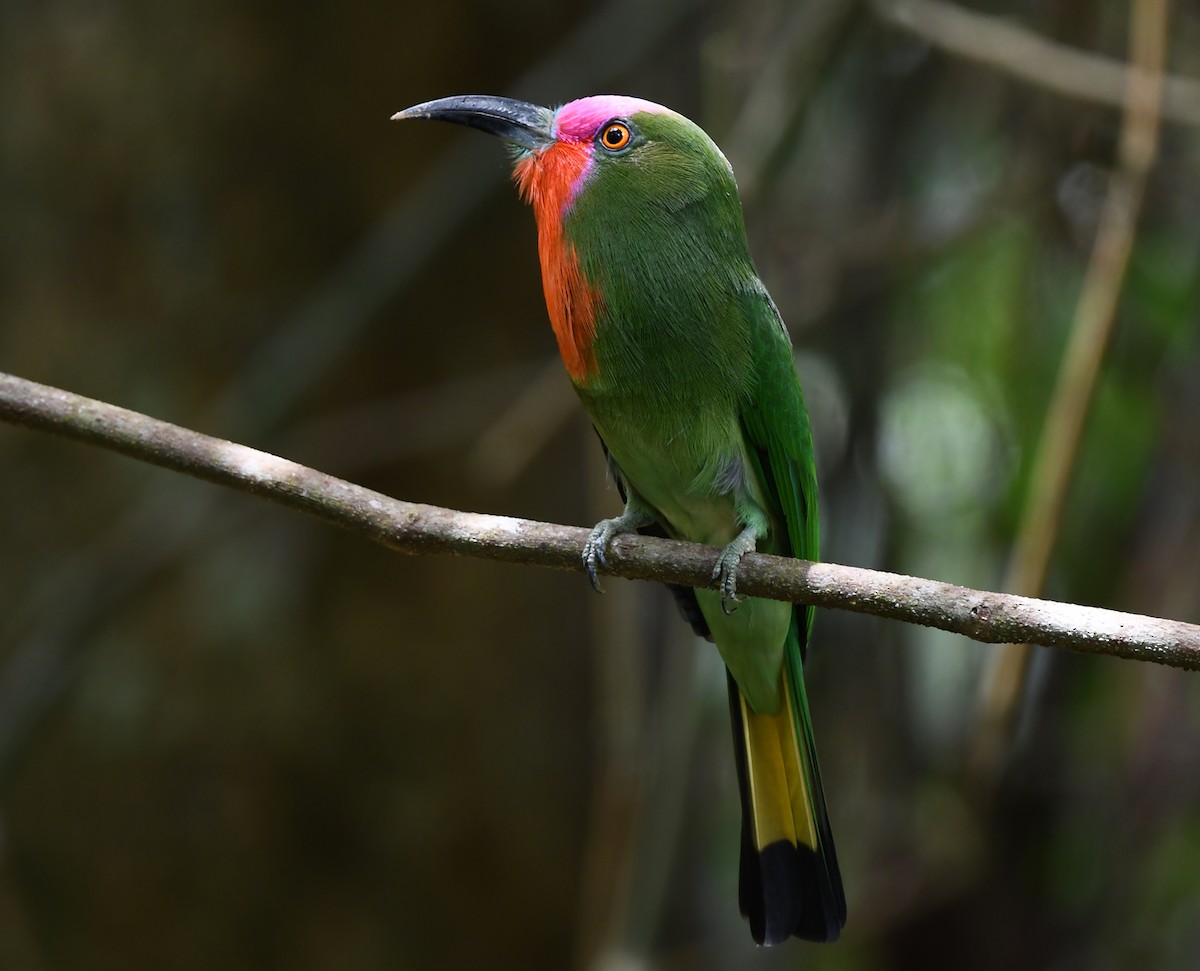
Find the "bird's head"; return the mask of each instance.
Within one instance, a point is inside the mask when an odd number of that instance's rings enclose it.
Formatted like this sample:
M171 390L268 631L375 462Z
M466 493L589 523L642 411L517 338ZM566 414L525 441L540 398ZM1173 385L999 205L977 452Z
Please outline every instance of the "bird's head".
M604 184L618 185L628 201L656 201L668 205L681 205L712 190L734 191L732 172L720 150L697 125L670 109L644 99L615 95L600 95L583 98L553 109L503 97L468 95L444 98L420 104L396 113L392 120L435 119L476 127L499 137L515 148L514 174L523 197L534 206L539 222L552 215L561 218L587 188Z
M539 254L548 312L568 371L577 384L588 384L596 367L592 346L597 321L606 308L619 316L619 301L633 295L664 292L664 282L751 274L733 172L722 153L703 130L683 116L653 102L625 96L605 95L583 98L553 109L501 97L470 95L437 99L398 112L392 119L436 119L470 126L500 137L514 148L514 175L523 198L533 206L539 233Z

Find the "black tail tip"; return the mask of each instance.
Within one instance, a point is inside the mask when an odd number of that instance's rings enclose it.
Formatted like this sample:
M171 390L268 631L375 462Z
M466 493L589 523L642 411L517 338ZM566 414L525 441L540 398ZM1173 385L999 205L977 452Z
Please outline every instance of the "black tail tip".
M845 903L839 877L829 872L818 854L809 848L778 840L761 850L743 844L739 883L739 903L742 914L748 920L753 939L758 945L771 946L795 937L816 942L832 942L837 940L846 918Z

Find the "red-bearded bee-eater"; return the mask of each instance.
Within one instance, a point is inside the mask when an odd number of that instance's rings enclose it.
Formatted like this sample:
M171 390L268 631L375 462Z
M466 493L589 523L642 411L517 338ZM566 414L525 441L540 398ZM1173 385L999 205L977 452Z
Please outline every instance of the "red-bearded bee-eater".
M810 426L793 362L790 338L748 252L741 207L731 166L708 135L685 117L651 102L623 96L590 96L554 110L498 96L457 96L428 102L398 112L394 119L441 119L483 129L514 146L516 184L535 212L545 299L565 368L606 450L609 466L625 501L623 515L596 524L582 554L594 586L608 543L620 533L643 531L722 547L711 588L674 591L697 632L714 640L727 669L743 818L738 901L758 944L777 944L792 935L816 941L834 941L846 920L845 899L822 790L803 677L803 659L813 617L813 608L736 595L738 561L751 549L812 560L818 557L817 487Z

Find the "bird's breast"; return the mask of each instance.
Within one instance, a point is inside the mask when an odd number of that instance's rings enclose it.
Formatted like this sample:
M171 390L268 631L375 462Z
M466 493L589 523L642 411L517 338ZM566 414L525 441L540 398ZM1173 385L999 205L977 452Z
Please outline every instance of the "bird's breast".
M574 142L558 142L539 152L523 158L517 165L514 172L522 197L533 206L538 230L538 246L544 293L548 314L564 364L573 381L579 386L589 383L595 369L593 343L600 298L596 289L586 278L574 245L566 238L564 220L587 173L591 160L586 145Z

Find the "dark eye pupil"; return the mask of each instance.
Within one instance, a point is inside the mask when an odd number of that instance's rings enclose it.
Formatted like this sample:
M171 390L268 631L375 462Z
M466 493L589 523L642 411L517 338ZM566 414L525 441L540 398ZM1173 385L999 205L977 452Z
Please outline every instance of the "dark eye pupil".
M624 137L624 131L615 125L607 130L605 137L607 144L612 145L619 145L622 141Z

